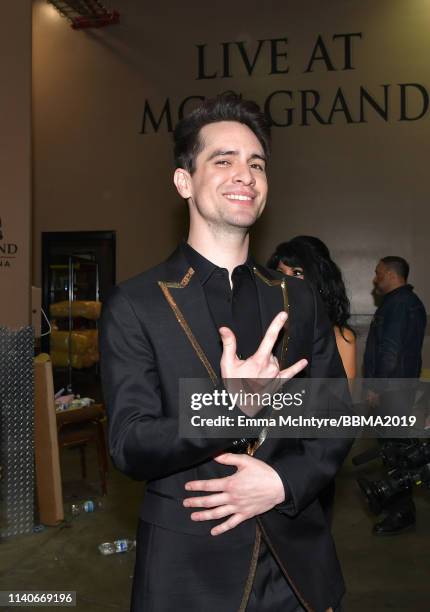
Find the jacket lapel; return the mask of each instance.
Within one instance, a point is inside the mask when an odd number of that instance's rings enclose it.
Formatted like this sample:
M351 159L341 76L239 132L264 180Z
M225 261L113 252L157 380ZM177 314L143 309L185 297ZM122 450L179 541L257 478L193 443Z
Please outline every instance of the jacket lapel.
M259 301L259 305L261 316L263 333L265 333L273 319L278 313L284 310L289 314L289 304L286 280L271 278L265 269L257 265L255 265L254 270ZM289 319L282 330L273 350L274 355L278 358L281 369L285 368L287 353Z
M222 343L208 308L203 288L192 268L179 247L167 262L168 278L159 280L158 284L176 319L197 357L203 365L214 385L217 385L220 379L220 361L222 353ZM273 318L282 310L289 311L288 295L286 281L268 276L267 270L255 264L254 269L263 333L265 333ZM288 320L276 343L273 351L279 361L281 369L285 366L287 353L288 333Z
M176 319L196 355L206 370L213 384L217 385L220 377L220 362L222 351L221 339L210 314L202 285L179 248L170 259L168 263L173 264L170 278L166 280L159 280L158 284Z

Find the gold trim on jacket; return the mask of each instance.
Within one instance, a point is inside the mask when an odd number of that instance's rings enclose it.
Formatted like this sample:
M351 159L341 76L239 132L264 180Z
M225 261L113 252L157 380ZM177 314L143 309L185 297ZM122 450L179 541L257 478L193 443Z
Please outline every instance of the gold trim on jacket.
M216 385L218 382L218 378L204 351L194 335L183 314L169 290L171 288L183 289L187 286L194 273L194 269L190 267L179 283L175 282L171 282L157 281L166 299L173 311L178 322L187 336L194 350L206 369L213 384Z

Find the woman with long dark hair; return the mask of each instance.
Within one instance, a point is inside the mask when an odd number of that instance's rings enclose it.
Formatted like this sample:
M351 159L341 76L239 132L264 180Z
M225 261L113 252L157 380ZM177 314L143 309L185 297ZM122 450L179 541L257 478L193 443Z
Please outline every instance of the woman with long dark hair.
M319 293L325 305L330 320L333 325L338 349L348 380L356 377L356 334L349 324L350 312L350 304L346 292L340 269L332 259L328 247L319 239L312 236L298 236L278 246L266 265L270 268L279 270L288 275L306 279Z

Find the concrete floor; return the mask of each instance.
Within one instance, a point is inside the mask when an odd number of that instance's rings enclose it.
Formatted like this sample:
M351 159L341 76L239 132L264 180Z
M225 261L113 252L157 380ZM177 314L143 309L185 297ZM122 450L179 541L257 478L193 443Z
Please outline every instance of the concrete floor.
M128 611L134 560L134 552L104 557L100 555L97 547L99 543L123 537L134 539L137 511L141 496L141 484L130 481L112 469L109 475L109 494L105 499L105 509L90 515L83 515L58 527L46 528L40 533L5 540L0 543L0 590L73 590L77 592L77 609L81 612ZM374 519L367 511L354 479L356 472L349 457L338 479L334 527L334 533L348 588L344 604L345 612L427 612L430 608L430 491L419 491L415 497L417 506L417 530L393 537L377 538L371 535L371 527ZM98 489L95 457L89 449L89 485L68 481L79 476L79 461L76 451L63 451L62 461L66 495L74 494L86 497ZM364 470L374 476L376 466L367 465ZM352 454L356 454L363 448L355 448Z

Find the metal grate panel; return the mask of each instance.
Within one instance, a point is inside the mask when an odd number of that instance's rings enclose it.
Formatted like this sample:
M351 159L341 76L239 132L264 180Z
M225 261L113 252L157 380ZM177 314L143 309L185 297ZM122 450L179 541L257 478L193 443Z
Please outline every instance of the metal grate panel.
M2 469L0 484L0 537L12 536L32 532L34 521L34 378L33 370L34 340L33 327L28 327L15 331L0 327L0 465Z

